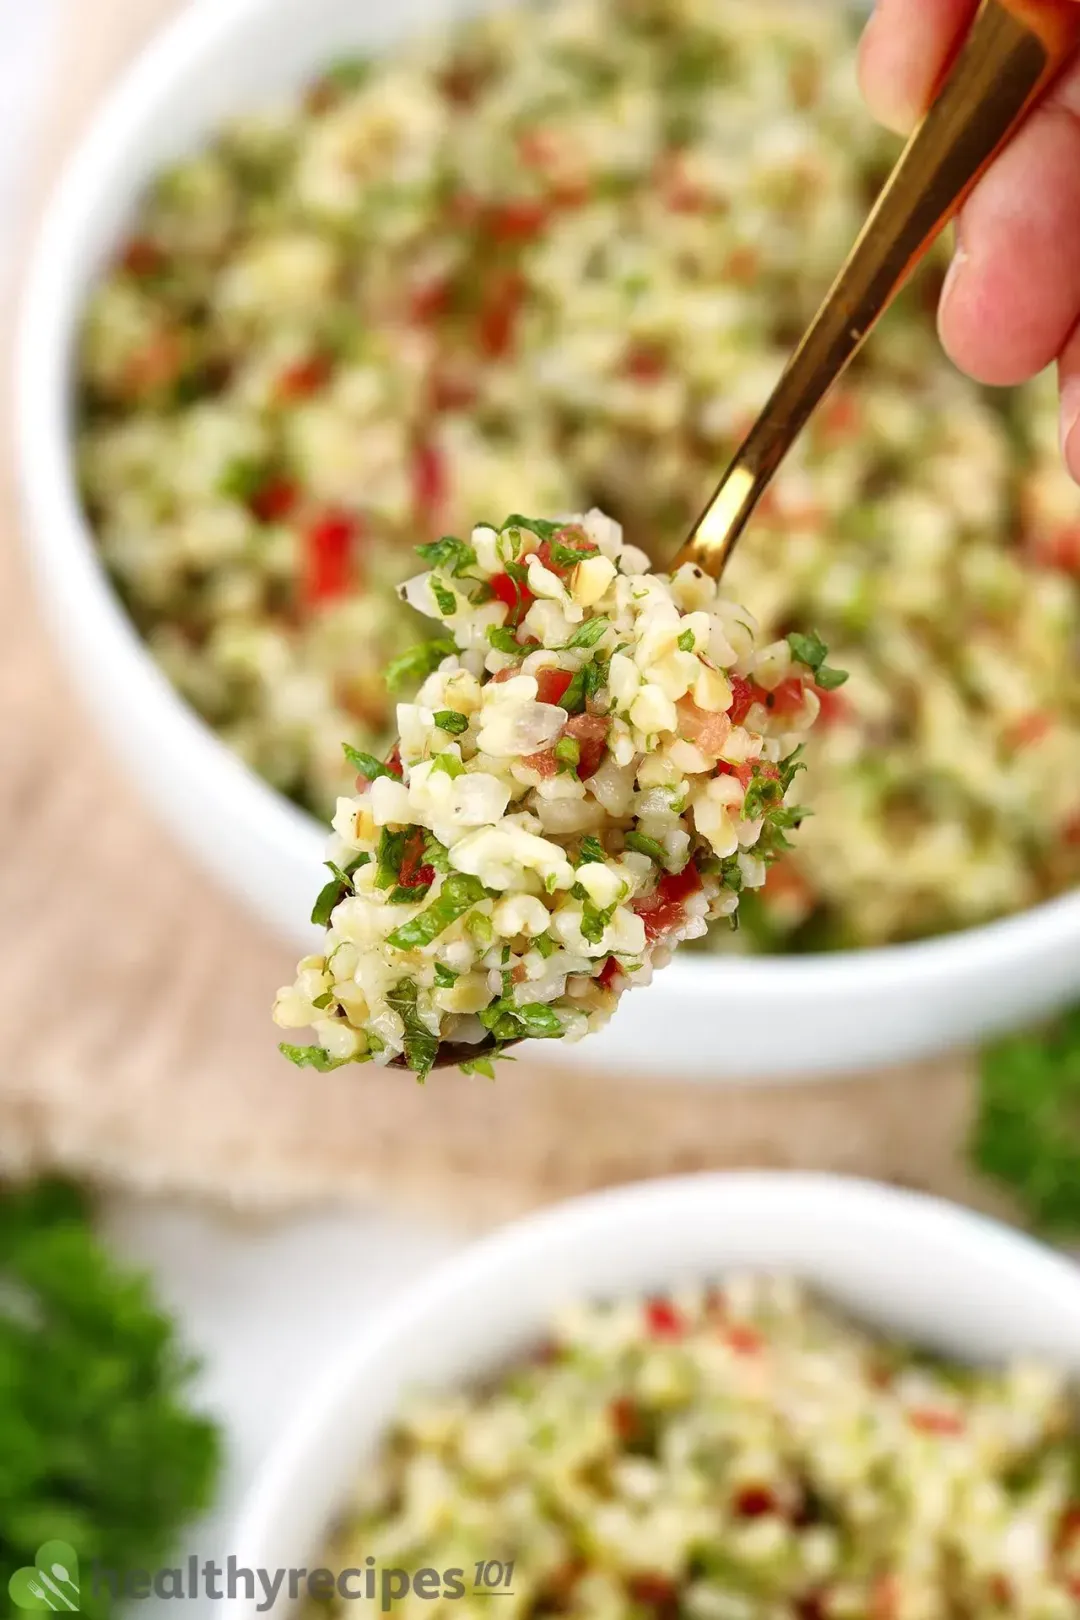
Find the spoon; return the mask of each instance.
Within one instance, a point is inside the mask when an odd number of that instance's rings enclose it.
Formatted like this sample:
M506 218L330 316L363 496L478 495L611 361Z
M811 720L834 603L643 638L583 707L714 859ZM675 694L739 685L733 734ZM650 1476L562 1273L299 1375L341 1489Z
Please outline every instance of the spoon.
M848 257L772 393L670 567L672 571L688 561L718 580L745 526L793 442L909 276L962 205L987 167L1055 79L1080 41L1080 0L983 0L968 31L944 73L931 106L902 151ZM482 1056L496 1044L490 1036L479 1044L443 1043L434 1067L445 1067ZM407 1067L404 1056L394 1066Z

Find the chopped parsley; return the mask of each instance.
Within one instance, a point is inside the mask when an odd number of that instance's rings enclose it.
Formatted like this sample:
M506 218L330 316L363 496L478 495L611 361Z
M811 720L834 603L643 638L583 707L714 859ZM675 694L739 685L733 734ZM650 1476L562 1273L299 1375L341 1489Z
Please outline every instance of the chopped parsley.
M646 856L661 865L666 865L667 855L662 845L656 840L636 831L630 831L625 836L625 842L626 848Z
M387 944L399 950L417 949L428 945L475 904L487 896L487 891L478 878L465 873L451 873L444 881L437 898L428 908L389 934Z
M505 626L489 626L487 630L487 638L493 649L512 655L520 654L521 646L512 627Z
M457 611L458 603L455 593L443 585L433 574L429 581L430 587L440 613L445 617L450 617Z
M367 753L356 749L346 742L342 746L346 760L362 775L373 781L382 777L391 777L399 781L399 774L395 772L384 763Z
M564 645L565 649L586 649L595 646L610 627L611 622L607 616L599 615L583 622Z
M511 514L505 521L500 530L500 534L512 529L524 529L536 535L542 540L550 540L565 526L564 524L538 519L527 518L519 514Z
M576 769L580 760L580 744L576 738L564 736L554 744L553 754L560 767L565 768L576 775Z
M825 663L828 648L815 631L804 634L794 632L787 635L787 642L793 657L811 669L817 686L824 690L834 690L846 682L848 678L848 672L832 668Z
M539 1039L560 1037L563 1033L562 1023L553 1009L545 1003L515 1005L507 995L479 1014L480 1021L498 1041L514 1041L527 1038Z
M559 541L552 541L550 548L550 554L553 562L562 567L573 568L588 558L599 555L599 548L595 543L589 542L584 547L571 547Z
M399 982L386 996L387 1004L401 1017L404 1028L404 1051L407 1064L416 1075L418 1082L423 1083L433 1067L438 1051L438 1039L422 1020L417 1009L418 987L415 980L407 978Z
M459 974L442 963L437 961L434 970L434 983L437 988L451 988L457 981Z
M575 673L560 702L560 706L572 715L584 712L588 701L596 697L600 690L607 684L610 661L598 656Z
M387 668L386 683L390 692L396 692L407 686L417 687L439 666L446 657L458 651L454 642L450 637L436 637L416 644L393 660Z
M319 893L309 920L316 926L328 926L333 911L342 899L355 892L352 878L356 871L370 862L371 856L361 852L343 869L329 861L324 863L334 876Z
M677 644L679 649L686 652L693 652L695 647L695 635L693 630L688 628L679 635Z
M388 889L397 884L411 828L393 832L388 828L382 828L376 854L377 870L375 881L376 887L380 889Z
M439 728L452 735L459 735L467 730L469 722L466 716L458 711L448 710L442 710L434 712L434 721Z
M418 556L431 568L443 571L454 577L459 577L470 567L476 565L477 559L474 547L454 536L444 536L439 540L417 547Z
M465 773L465 768L458 756L450 752L446 751L435 756L431 763L432 774L443 772L453 779Z
M344 1058L334 1058L318 1045L298 1046L287 1043L279 1043L279 1052L298 1068L311 1068L322 1073L326 1073L354 1062L363 1062L368 1060L370 1054L363 1054L356 1057Z

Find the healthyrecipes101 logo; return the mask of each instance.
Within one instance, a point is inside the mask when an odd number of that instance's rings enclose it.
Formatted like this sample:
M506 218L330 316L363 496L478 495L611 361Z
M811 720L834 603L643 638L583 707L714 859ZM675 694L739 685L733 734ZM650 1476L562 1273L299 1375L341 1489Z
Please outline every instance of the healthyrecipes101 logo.
M59 1541L45 1542L38 1550L34 1565L17 1569L9 1581L9 1596L18 1609L25 1611L77 1612L79 1608L80 1584L78 1556L70 1545Z

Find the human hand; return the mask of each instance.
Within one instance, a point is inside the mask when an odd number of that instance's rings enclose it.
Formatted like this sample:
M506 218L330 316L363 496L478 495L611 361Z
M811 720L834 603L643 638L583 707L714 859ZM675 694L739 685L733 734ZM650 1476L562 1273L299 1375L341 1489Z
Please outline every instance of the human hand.
M981 382L994 385L1017 385L1057 360L1060 386L1062 449L1071 474L1080 483L1080 58L1074 61L981 180L958 217L956 251L940 298L939 327L942 343L955 363ZM881 123L906 134L925 110L944 64L976 11L977 0L879 0L859 47L860 83L869 106Z

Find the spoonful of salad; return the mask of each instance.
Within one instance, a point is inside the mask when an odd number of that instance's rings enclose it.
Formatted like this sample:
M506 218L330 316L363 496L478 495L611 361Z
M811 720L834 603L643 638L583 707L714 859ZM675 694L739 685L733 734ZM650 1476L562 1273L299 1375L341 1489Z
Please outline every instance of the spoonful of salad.
M358 771L356 795L338 800L328 864L331 874L312 916L326 930L321 949L300 962L295 983L278 993L274 1015L280 1026L313 1028L318 1045L282 1048L293 1061L323 1069L370 1060L409 1068L422 1080L433 1067L454 1064L485 1073L508 1046L527 1038L577 1039L605 1024L625 989L647 983L682 941L701 936L714 918L736 919L740 893L761 885L801 814L786 803L800 743L819 711L819 692L842 683L813 634L760 647L752 617L720 595L715 581L693 562L668 577L654 574L644 553L625 544L618 524L594 512L559 524L521 517L419 548L428 569L401 588L405 601L443 623L450 637L424 644L429 671L414 701L398 705L399 744L384 763L348 751Z

